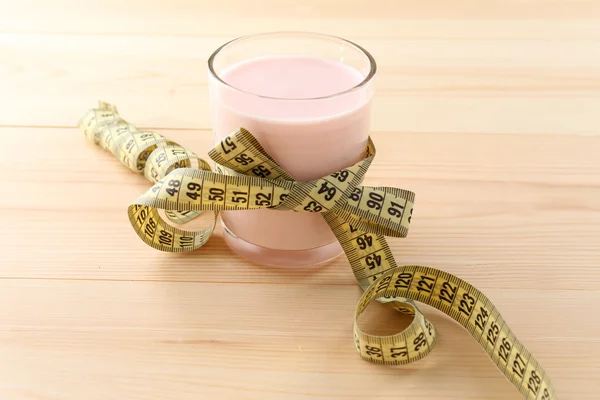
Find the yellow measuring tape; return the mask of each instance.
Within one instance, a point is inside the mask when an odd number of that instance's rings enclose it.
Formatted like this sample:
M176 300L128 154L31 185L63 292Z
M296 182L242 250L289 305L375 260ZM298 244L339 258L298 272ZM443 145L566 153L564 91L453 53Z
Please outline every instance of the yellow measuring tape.
M413 192L391 187L372 187L360 185L375 155L375 148L370 138L363 159L354 165L314 181L296 182L261 146L251 133L243 129L236 131L215 146L209 154L217 166L217 172L212 172L209 164L190 151L154 132L140 130L122 119L113 105L100 102L99 108L90 110L83 116L78 125L87 138L109 151L130 169L142 174L155 185L128 207L129 219L138 236L148 245L162 251L177 252L196 250L206 243L213 232L219 210L245 210L262 208L321 213L342 245L357 280L364 292L355 311L354 336L356 348L363 359L379 364L396 365L407 364L425 357L436 344L436 329L419 310L415 301L427 304L445 313L465 328L487 353L493 362L527 400L556 400L555 391L544 369L512 332L492 302L480 291L461 279L443 271L422 266L398 266L384 236L406 237L411 220L414 198ZM357 319L374 299L414 318L412 323L402 332L389 336L378 336L365 333L358 328ZM179 224L191 221L205 211L213 212L212 224L201 231L188 231L172 226L159 214L162 209L169 221Z

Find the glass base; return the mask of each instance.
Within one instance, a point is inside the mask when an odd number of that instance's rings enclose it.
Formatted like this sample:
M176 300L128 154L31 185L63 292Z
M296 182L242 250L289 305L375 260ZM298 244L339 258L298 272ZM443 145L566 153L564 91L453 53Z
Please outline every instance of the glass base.
M324 264L334 259L343 254L343 250L341 246L337 241L320 247L302 250L279 250L262 247L248 242L237 236L229 230L221 219L221 224L223 228L224 232L223 236L226 243L236 254L255 264L276 267L290 267L292 268L316 266Z

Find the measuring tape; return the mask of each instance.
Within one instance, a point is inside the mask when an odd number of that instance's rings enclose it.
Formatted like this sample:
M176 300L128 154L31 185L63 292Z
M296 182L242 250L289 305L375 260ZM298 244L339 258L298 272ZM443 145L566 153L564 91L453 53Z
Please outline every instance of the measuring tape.
M375 155L374 143L369 139L364 158L352 166L316 180L304 182L295 181L262 147L251 133L242 128L221 141L210 151L209 156L216 164L217 172L212 172L209 164L192 152L154 132L141 130L122 119L114 105L100 102L99 107L86 113L77 124L88 139L110 152L129 168L143 175L155 184L128 208L129 219L136 233L149 246L165 252L180 252L196 250L206 243L214 230L219 211L267 208L295 212L314 212L321 213L343 248L357 280L364 291L356 309L354 319L354 340L357 351L364 360L380 364L401 365L417 361L430 353L436 343L436 329L418 309L416 302L424 303L442 311L465 328L487 353L493 362L527 400L556 400L557 396L547 374L535 358L514 335L497 309L482 292L458 277L437 269L421 266L398 266L384 236L406 237L411 219L414 200L413 192L391 187L372 187L360 185ZM388 336L377 336L363 332L357 325L358 316L375 300L413 317L411 324L402 332ZM211 212L213 217L208 227L199 231L188 231L174 226L169 223L184 224L204 212ZM166 220L160 215L159 210L164 210Z

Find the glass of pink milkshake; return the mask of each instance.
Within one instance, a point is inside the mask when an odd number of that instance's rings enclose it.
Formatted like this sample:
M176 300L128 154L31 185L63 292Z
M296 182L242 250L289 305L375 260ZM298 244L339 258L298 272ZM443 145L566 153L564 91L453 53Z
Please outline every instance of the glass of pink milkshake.
M250 131L273 158L297 180L313 180L351 165L363 158L369 134L371 100L373 95L376 64L372 56L360 46L344 39L323 34L296 32L280 32L245 36L226 43L212 54L208 62L212 123L215 143L241 127ZM248 211L226 211L221 214L225 241L238 254L254 263L275 266L309 266L323 263L341 254L342 249L321 214L263 209Z

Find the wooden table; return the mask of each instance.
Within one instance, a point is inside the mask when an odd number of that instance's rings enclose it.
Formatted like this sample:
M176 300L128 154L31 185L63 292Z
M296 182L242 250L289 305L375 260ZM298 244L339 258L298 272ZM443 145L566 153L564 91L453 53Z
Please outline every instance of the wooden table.
M141 127L151 128L205 155L212 142L208 107L206 59L217 46L234 37L253 32L296 29L323 31L359 42L375 54L380 70L372 128L378 152L366 184L406 187L418 195L409 238L389 240L400 264L425 264L456 274L482 289L496 303L517 334L551 374L561 399L598 399L600 368L600 132L600 3L596 1L509 1L375 0L354 5L341 0L101 1L0 1L0 165L2 172L0 203L0 398L4 400L289 399L520 399L519 395L466 332L444 315L428 312L442 336L436 350L426 359L402 368L380 367L360 360L352 345L352 313L361 292L343 258L315 271L280 270L250 265L226 249L219 230L206 247L192 254L174 255L156 252L139 241L126 218L126 206L150 185L84 139L74 124L100 98L117 104L125 118ZM371 331L389 331L407 321L374 306L367 318Z

